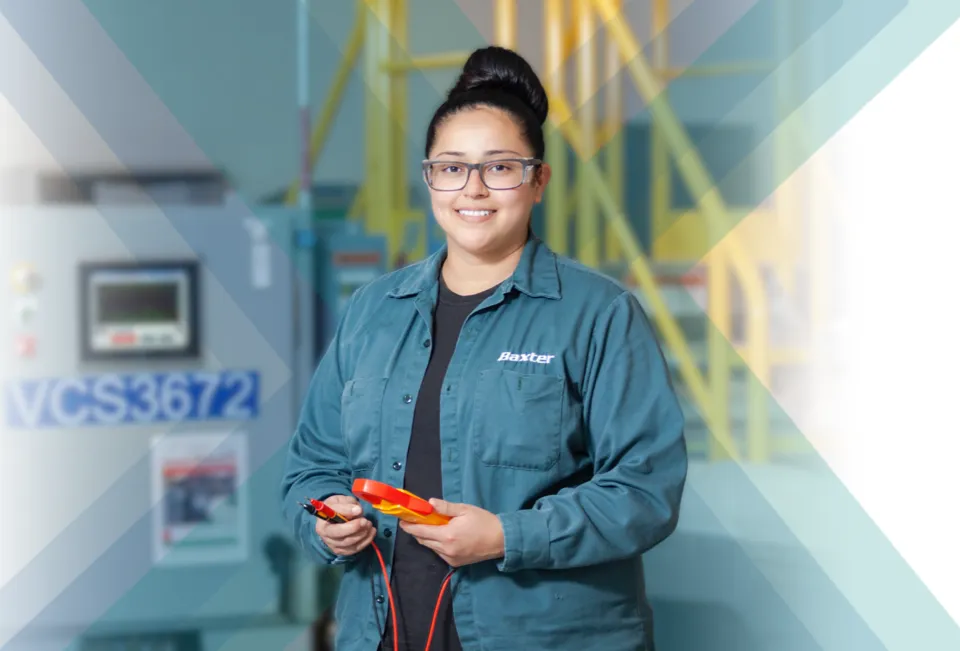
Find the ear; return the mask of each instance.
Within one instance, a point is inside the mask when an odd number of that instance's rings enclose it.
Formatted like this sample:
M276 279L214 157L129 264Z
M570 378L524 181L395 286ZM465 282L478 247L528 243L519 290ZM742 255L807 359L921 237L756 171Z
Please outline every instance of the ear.
M548 163L542 163L537 172L535 186L536 193L535 198L535 203L540 203L547 185L552 175L552 170Z

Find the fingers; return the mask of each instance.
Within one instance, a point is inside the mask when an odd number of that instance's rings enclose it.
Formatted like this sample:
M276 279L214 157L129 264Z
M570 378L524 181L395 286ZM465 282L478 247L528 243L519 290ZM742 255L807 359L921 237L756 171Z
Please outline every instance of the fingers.
M318 534L326 540L341 543L345 542L349 539L357 539L363 535L372 528L372 523L367 518L357 518L346 522L329 522L318 518L316 524L316 530Z
M432 550L448 565L452 567L457 567L460 565L460 561L452 556L448 555L446 546L442 543L432 540L418 539L418 542L422 545Z
M334 537L335 534L340 532L335 531L331 536L332 541L342 547L348 548L360 543L365 538L373 531L372 524L368 521L366 521L366 526L360 527L356 532L344 535L340 537Z
M412 524L401 521L399 526L407 533L421 541L429 540L432 541L444 541L449 539L450 535L448 529L443 525L428 525Z
M343 556L350 556L358 553L371 544L374 539L377 531L371 526L361 531L357 536L352 536L339 541L325 541L332 551L338 555Z
M438 554L444 551L444 547L442 543L433 540L417 538L418 543L438 553Z
M465 504L449 502L438 498L431 498L429 502L436 512L442 515L454 517L465 515L469 512L470 506Z
M375 530L371 521L365 518L357 518L348 522L329 522L318 519L316 525L316 532L331 550L340 555L350 555L356 553L368 545L373 539L375 535Z
M325 500L326 504L348 519L351 519L361 514L362 510L357 499L346 495L334 495Z

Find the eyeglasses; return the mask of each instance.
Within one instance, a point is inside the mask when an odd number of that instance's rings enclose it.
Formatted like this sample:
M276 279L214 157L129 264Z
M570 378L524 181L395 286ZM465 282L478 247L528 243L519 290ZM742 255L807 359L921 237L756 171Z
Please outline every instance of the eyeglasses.
M483 184L491 190L508 190L516 188L528 181L528 171L535 169L542 164L541 160L534 158L510 158L474 163L446 160L425 160L422 164L425 183L431 188L440 191L458 191L466 187L472 171L477 171Z

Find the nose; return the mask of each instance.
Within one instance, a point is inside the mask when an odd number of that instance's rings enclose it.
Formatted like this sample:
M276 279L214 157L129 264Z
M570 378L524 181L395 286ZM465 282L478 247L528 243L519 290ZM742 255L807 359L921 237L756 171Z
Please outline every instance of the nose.
M488 191L481 178L480 170L476 169L472 169L469 174L466 186L463 189L463 194L469 197L481 197L486 195Z

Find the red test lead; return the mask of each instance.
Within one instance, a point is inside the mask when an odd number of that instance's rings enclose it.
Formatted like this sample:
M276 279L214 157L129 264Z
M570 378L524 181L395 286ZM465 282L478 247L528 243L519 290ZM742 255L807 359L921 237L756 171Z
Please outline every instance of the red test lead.
M399 651L399 639L394 602L390 582L390 578L381 552L375 542L371 542L380 564L387 592L390 613L393 626L393 651ZM309 503L297 502L302 508L312 515L327 521L346 522L350 521L340 514L333 508L320 500L307 498ZM436 603L425 651L429 651L442 598L452 576L452 570L443 583ZM428 512L416 514L411 520L425 522L449 521L448 517ZM382 508L378 499L377 509L387 512L392 509ZM426 508L433 509L428 504ZM356 483L355 489L360 487ZM405 513L401 515L413 515ZM361 495L366 498L369 496Z

